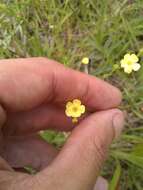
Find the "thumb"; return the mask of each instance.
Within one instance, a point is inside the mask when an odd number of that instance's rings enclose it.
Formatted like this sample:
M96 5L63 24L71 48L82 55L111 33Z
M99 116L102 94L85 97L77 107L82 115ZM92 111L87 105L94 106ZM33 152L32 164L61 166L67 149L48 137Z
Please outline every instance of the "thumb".
M81 122L73 131L67 142L64 147L60 153L51 165L50 167L44 170L36 176L41 189L45 190L54 186L56 190L81 190L79 189L86 190L91 190L94 186L96 179L99 174L100 170L107 155L107 151L113 139L118 136L121 132L123 127L124 121L123 113L117 109L113 109L111 110L98 112L88 117Z

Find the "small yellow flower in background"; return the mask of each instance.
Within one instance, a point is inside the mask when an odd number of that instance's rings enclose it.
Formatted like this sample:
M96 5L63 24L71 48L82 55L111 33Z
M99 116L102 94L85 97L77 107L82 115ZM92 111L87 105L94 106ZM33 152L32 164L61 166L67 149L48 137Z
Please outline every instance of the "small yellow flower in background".
M121 68L123 68L125 73L128 73L129 74L133 71L138 71L140 69L141 65L138 63L139 59L137 56L138 55L132 54L127 54L124 56L124 60L123 58L120 63L121 63Z
M85 64L89 64L89 58L88 57L84 57L81 61L81 63L87 65Z
M65 113L67 116L72 118L72 122L74 123L77 122L79 117L84 113L85 113L85 106L81 104L81 101L77 99L75 99L71 102L69 101L68 103L67 101Z

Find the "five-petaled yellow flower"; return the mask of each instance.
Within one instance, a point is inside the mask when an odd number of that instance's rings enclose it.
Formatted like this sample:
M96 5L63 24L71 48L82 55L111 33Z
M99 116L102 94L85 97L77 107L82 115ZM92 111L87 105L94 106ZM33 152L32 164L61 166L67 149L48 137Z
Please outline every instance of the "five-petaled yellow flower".
M89 58L88 57L84 57L81 61L81 63L86 65L89 64Z
M71 102L69 101L68 103L67 101L65 113L67 116L72 118L72 122L77 122L79 117L84 113L85 113L85 106L81 104L81 101L77 99L75 99Z
M124 56L124 60L123 58L120 63L121 63L121 68L123 68L125 73L128 73L129 74L133 71L138 71L140 69L141 65L138 63L139 59L135 54L127 54Z

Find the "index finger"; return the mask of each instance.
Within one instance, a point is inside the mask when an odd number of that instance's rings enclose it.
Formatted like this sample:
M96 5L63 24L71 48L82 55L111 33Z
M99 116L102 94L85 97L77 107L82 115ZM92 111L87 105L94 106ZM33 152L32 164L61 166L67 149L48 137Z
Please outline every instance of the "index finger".
M121 94L119 90L111 85L97 78L74 70L67 68L60 64L54 61L50 60L46 58L27 58L23 59L18 59L0 60L0 103L6 108L12 111L19 111L31 109L45 102L52 102L56 104L63 105L68 101L77 98L81 100L83 104L84 104L92 111L106 109L115 107L119 105L121 101Z

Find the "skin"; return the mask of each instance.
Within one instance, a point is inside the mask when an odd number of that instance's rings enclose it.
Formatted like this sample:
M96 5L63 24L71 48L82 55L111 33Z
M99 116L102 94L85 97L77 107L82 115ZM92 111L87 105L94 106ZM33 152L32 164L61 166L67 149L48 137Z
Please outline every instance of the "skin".
M115 108L121 103L121 94L118 89L103 81L92 76L69 69L54 61L43 58L29 58L25 59L16 59L0 60L0 157L0 190L23 190L27 189L36 190L45 190L49 189L54 190L88 190L97 189L102 190L107 189L107 183L103 178L99 177L100 171L106 158L109 147L113 139L119 135L123 127L124 120L122 112ZM51 129L62 131L70 131L71 134L66 143L60 152L50 145L42 140L37 134L40 130ZM77 98L86 106L87 112L75 127L72 123L71 119L64 115L65 107L66 102ZM22 167L30 165L39 172L35 175L30 175L24 172Z

